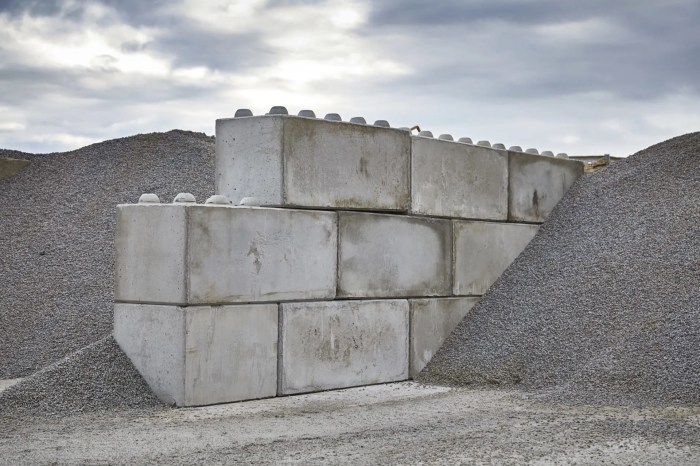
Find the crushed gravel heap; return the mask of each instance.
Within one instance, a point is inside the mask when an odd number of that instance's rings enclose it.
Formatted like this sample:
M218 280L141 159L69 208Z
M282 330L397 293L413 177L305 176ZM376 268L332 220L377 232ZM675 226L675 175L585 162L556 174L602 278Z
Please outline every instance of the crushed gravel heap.
M454 385L481 384L518 385L544 399L579 403L636 405L653 404L700 404L700 133L691 133L653 146L599 172L581 178L563 199L532 242L452 334L418 379L424 382Z
M92 412L102 412L111 410L158 409L164 407L150 391L146 383L119 348L112 336L108 336L43 369L0 393L0 417L8 417L70 415Z
M0 379L24 377L111 333L113 296L115 207L120 203L135 203L143 192L155 192L163 202L170 202L179 191L192 192L200 202L214 193L214 139L203 134L175 130L165 133L144 134L95 144L71 152L37 155L21 153L21 157L32 161L28 167L13 177L0 181ZM17 151L0 151L0 157L17 156Z

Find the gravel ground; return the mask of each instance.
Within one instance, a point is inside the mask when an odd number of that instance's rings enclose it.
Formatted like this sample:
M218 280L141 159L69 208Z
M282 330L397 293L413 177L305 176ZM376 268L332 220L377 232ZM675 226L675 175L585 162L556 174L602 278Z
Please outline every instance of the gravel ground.
M452 385L493 384L536 390L540 399L580 403L636 405L661 404L698 404L700 400L700 133L692 133L660 143L577 181L530 244L453 333L420 376L420 381Z
M522 399L517 391L437 388L401 383L190 409L162 410L141 415L93 414L62 418L5 420L0 416L0 464L108 464L112 465L259 464L518 464L695 465L700 462L700 410L696 408L608 408L543 404Z
M163 202L170 202L179 191L192 192L200 201L214 193L214 139L203 134L175 130L167 133L152 133L98 143L72 152L36 155L0 150L0 156L30 159L31 165L14 177L0 181L0 304L0 379L24 377L111 333L112 321L115 209L118 203L134 203L143 192L156 192Z

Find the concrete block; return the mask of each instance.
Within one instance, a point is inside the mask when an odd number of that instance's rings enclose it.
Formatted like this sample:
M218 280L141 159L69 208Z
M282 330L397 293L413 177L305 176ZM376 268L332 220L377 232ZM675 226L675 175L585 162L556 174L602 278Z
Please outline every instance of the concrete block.
M404 297L449 295L451 291L452 237L450 220L444 220L392 215L348 212L340 212L339 217L339 240L338 297Z
M248 207L198 207L191 209L189 216L189 303L231 303L235 302L326 299L335 297L336 284L337 234L336 213L328 212Z
M508 159L507 152L484 147L420 137L412 137L412 202L411 211L418 214L479 219L506 220L508 213Z
M119 206L117 241L117 284L115 297L117 301L170 304L222 304L248 302L334 298L336 288L337 240L337 220L334 212L213 205L140 205Z
M547 217L556 205L563 197L576 179L583 175L584 165L580 162L563 158L557 158L514 152L509 152L509 220L527 222L544 222Z
M179 304L187 302L186 283L186 205L140 204L138 205L117 205L115 285L115 301L154 303L170 303Z
M410 308L410 342L409 365L409 374L412 379L419 373L432 358L442 345L444 341L480 299L476 297L465 297L463 298L447 298L413 299L409 300Z
M538 225L497 223L487 222L461 221L454 220L454 227L454 295L483 295L488 289L517 257L535 235L539 227Z
M264 205L279 206L284 205L282 188L283 180L283 124L285 117L251 117L217 120L215 148L216 156L216 166L215 191L228 197L236 205L245 197L257 197Z
M280 305L280 350L278 384L278 394L283 395L403 380L408 379L408 316L409 308L407 300L378 300L374 301L342 301L286 303Z
M134 366L143 377L153 392L159 399L168 404L182 406L186 405L185 386L185 308L165 305L150 305L115 303L114 310L114 337L122 350L129 358Z
M217 120L216 127L216 191L228 197L236 204L245 196L257 197L262 205L407 211L410 205L410 137L407 132L396 129L290 116L268 116Z
M183 307L160 305L118 304L114 308L114 335L117 342L156 395L165 402L179 406L195 406L275 396L277 387L277 352L278 310L275 304L229 306L205 306Z

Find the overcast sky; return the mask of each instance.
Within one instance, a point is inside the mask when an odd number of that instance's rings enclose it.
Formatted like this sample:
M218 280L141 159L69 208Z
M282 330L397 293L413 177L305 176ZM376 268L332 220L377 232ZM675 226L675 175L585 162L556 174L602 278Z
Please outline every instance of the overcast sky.
M335 111L345 118L364 116L367 120L386 119L394 126L419 125L434 132L574 154L628 155L664 139L700 129L700 0L374 0L188 0L166 1L124 0L0 0L0 147L33 152L61 151L116 137L177 128L214 133L214 119L232 116L237 108L249 108L259 115L274 105L284 105L294 114L309 107L319 115Z

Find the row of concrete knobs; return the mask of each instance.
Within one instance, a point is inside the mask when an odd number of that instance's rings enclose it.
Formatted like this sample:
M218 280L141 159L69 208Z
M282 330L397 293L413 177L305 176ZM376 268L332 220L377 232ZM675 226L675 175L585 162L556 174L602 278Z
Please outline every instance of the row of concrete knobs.
M193 194L184 192L176 195L173 201L173 204L196 204L196 199ZM210 205L232 205L232 201L226 196L217 194L210 197L205 201L205 204ZM140 196L138 203L141 204L160 204L161 202L159 197L153 193L145 193ZM253 197L245 197L237 204L240 206L260 206L260 203L258 199Z
M568 158L567 153L559 153L555 155L552 151L544 151L541 153L535 148L528 148L524 152L520 146L511 146L507 150L517 152L522 152L530 154L562 158ZM273 106L266 115L289 115L288 110L283 106ZM506 148L504 144L497 143L492 145L488 140L481 140L476 143L477 146L490 147L496 149L505 150ZM235 113L235 118L248 117L254 116L250 109L238 109ZM297 116L309 118L316 118L315 111L306 109L299 111ZM325 120L342 122L343 121L340 115L336 113L327 113L324 118ZM376 120L373 125L380 127L391 128L387 120ZM361 124L367 124L366 120L362 117L354 117L349 120L350 123ZM416 135L420 137L434 138L432 131L421 131ZM437 139L449 141L455 141L451 134L440 134ZM460 137L457 142L470 144L474 144L471 138L467 137ZM409 127L401 127L397 129L411 131Z

